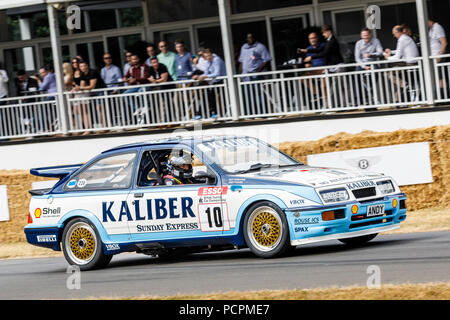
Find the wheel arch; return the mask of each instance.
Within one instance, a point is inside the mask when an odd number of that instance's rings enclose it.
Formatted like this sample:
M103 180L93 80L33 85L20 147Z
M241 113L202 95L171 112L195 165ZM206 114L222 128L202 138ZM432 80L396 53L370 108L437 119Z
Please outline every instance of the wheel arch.
M90 221L95 227L100 236L100 241L104 242L108 240L108 236L105 229L102 224L100 220L91 212L87 210L77 209L78 210L73 210L64 215L60 220L58 224L60 229L59 234L60 238L59 241L62 242L62 234L64 230L68 223L74 219L79 218L84 218Z
M268 201L273 203L279 207L283 212L284 215L286 216L284 209L287 208L286 204L279 198L273 195L269 194L259 194L248 199L242 204L238 212L236 220L238 227L237 235L241 243L245 245L245 242L243 234L244 218L250 207L257 203L262 202ZM290 230L289 223L288 223L288 227ZM286 219L288 221L287 216Z

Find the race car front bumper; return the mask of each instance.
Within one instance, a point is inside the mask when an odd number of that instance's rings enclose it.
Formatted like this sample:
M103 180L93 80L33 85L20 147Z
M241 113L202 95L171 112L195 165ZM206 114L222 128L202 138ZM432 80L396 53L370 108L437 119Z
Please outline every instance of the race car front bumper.
M356 237L388 231L399 228L400 222L406 220L406 196L402 193L370 201L359 202L357 201L348 202L342 205L328 206L310 208L286 209L286 214L289 224L291 244L292 246L322 241ZM384 211L383 215L368 216L368 208L373 207L379 205L384 205ZM332 219L328 220L323 220L330 212Z

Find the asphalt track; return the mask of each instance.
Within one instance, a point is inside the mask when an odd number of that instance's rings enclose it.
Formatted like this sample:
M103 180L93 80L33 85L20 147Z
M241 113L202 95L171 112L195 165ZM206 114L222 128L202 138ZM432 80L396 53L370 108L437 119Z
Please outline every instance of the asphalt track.
M139 254L123 254L114 257L107 269L85 272L81 273L81 289L68 290L66 284L68 277L67 264L63 258L45 258L0 260L0 299L69 299L74 298L155 295L171 295L179 293L206 293L234 290L288 289L354 285L366 285L369 275L367 271L369 266L376 265L381 269L381 283L410 283L450 281L450 231L442 232L416 233L396 235L380 235L365 246L351 249L337 241L330 241L297 247L294 253L287 257L266 260L254 257L248 249L208 253L194 254L175 260L165 261Z

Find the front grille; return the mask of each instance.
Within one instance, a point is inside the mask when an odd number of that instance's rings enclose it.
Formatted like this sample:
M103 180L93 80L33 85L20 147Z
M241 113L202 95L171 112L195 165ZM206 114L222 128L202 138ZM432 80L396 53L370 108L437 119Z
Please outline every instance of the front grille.
M360 198L364 198L374 196L376 195L376 191L375 187L371 187L369 188L365 188L354 190L352 191L355 197L355 198L359 199Z

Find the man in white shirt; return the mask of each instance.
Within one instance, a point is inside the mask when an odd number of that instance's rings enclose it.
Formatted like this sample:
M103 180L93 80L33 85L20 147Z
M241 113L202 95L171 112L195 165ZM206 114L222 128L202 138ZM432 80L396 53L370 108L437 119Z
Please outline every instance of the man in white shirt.
M355 61L362 64L369 61L374 61L374 58L378 57L383 55L383 50L382 46L380 42L377 38L372 37L372 33L370 29L364 27L360 32L361 38L355 45L354 56L355 54ZM367 65L362 65L357 68L357 70L363 70L361 69L369 70L371 66Z
M431 56L441 55L445 54L447 45L446 35L444 30L442 26L436 22L430 19L428 20L429 32L430 50ZM438 59L438 62L440 62L440 59Z
M398 25L392 29L392 33L395 38L397 38L397 45L394 56L389 48L385 50L384 55L387 60L394 60L405 59L407 64L412 64L417 63L417 59L413 59L419 57L419 52L417 46L412 38L407 35L403 33L403 28Z
M394 60L405 59L407 62L399 62L395 65L399 66L413 65L417 63L417 59L414 59L419 57L419 52L416 44L413 39L409 36L403 33L403 26L397 25L392 29L392 33L395 38L397 38L397 45L394 56L393 53L390 49L386 49L384 53L385 60ZM396 76L395 73L390 73L386 76L392 81L394 86L396 89L394 95L394 101L399 102L399 97L398 92L406 86L408 85L400 76Z
M1 69L0 70L0 99L9 97L8 96L8 83L9 79L6 71ZM0 105L5 103L0 102Z

